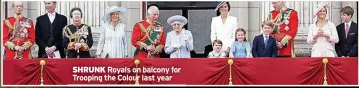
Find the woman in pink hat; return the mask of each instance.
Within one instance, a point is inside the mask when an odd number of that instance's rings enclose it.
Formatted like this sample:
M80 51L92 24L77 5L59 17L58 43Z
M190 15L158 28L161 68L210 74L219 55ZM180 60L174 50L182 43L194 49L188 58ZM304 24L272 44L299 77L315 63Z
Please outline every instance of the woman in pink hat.
M311 57L336 57L337 55L335 49L335 42L336 44L339 40L338 39L338 34L336 28L336 26L332 22L325 18L328 16L328 3L321 3L320 5L319 3L317 10L315 10L314 15L314 19L316 16L317 20L315 23L314 23L310 25L307 39L307 43L309 44L313 44L313 46L311 52Z

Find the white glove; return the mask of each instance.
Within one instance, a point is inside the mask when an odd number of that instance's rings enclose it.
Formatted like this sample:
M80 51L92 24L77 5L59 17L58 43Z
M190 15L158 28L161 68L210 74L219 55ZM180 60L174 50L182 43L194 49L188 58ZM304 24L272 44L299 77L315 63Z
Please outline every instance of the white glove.
M75 45L75 50L77 50L81 48L82 46L82 44L80 43L75 43L74 47Z
M174 44L171 46L175 49L178 49L182 47L180 44Z

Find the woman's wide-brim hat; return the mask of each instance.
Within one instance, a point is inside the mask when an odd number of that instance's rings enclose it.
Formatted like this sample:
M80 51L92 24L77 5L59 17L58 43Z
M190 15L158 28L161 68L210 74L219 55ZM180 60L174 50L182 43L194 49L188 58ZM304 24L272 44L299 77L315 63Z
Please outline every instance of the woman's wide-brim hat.
M221 1L217 6L215 9L215 11L219 10L220 7L228 1Z
M127 10L127 8L115 6L111 6L113 7L108 8L107 12L105 14L102 19L104 20L102 21L108 21L111 19L109 18L111 13L116 12L120 12L121 15L125 13Z
M314 10L313 17L314 18L318 15L316 14L320 12L319 11L323 8L327 8L326 9L328 13L328 10L329 2L323 2L319 4L318 4L316 9Z
M184 17L180 15L174 15L176 16L172 16L167 19L167 23L170 24L176 21L178 21L184 23L184 25L187 24L187 19Z

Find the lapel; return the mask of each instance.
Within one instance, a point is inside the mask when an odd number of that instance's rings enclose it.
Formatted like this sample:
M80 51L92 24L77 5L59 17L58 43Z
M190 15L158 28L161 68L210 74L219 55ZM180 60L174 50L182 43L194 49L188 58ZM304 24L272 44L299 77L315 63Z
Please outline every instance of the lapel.
M46 12L45 17L47 20L48 29L52 29L49 27L51 27L51 23L50 19L48 15L48 12L47 14Z
M55 25L58 19L57 15L58 17L58 13L55 12L55 16L54 20L52 24L54 25L52 26L56 26ZM52 27L54 28L56 27L54 27Z
M351 24L349 28L349 31L348 36L350 33L354 33L355 29L356 31L355 26L357 26L353 23L355 22L351 22Z
M344 37L346 41L345 41L346 43L349 38L349 36L353 31L354 33L355 28L353 27L355 26L353 21L352 23L351 21L351 26L350 24L348 35L345 35L345 23L344 26L344 32L343 32L345 36Z
M260 43L263 47L264 51L265 49L264 37L263 39L264 35L262 33L260 36Z
M227 25L225 24L228 24L230 17L228 15L224 23L223 22L221 16L219 16L219 21L222 26L223 27Z
M264 50L268 50L267 49L270 45L271 41L270 43L271 39L269 35L267 41L267 43L266 48L265 46L266 49Z

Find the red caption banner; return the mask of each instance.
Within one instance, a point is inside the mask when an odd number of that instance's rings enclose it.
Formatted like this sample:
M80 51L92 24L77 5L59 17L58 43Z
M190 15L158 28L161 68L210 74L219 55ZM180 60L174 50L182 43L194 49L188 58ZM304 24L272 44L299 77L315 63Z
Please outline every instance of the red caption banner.
M263 58L239 59L210 59L206 58L200 59L179 59L160 58L156 59L73 59L44 59L22 60L4 60L4 73L3 75L4 85L38 85L42 84L47 85L61 85L84 84L152 84L175 84L198 85L321 85L325 84L332 85L358 85L358 62L357 58L290 58L273 59Z

